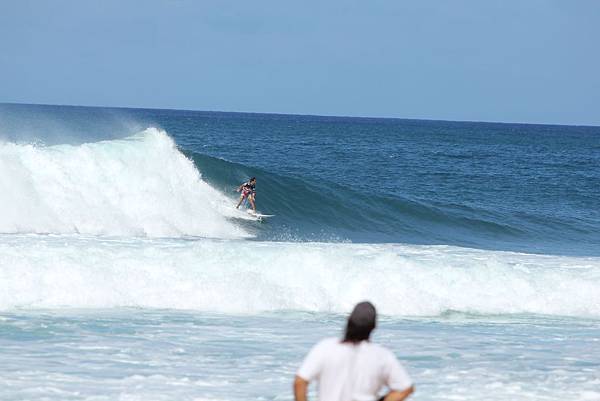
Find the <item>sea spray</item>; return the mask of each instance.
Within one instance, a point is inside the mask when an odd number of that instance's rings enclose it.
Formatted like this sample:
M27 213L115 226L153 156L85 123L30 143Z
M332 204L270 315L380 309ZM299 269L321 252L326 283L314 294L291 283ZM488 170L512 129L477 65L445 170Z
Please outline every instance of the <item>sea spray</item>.
M69 145L41 146L0 143L0 233L75 233L116 236L197 236L227 238L249 237L249 233L225 218L235 213L229 205L233 202L204 181L193 163L178 150L173 140L163 131L150 128L126 139L106 141L75 146Z

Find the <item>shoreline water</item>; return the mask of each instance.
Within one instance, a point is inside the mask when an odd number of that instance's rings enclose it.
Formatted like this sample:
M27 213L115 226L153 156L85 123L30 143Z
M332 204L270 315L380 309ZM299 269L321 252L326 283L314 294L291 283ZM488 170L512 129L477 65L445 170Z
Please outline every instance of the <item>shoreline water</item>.
M307 350L320 338L341 335L344 315L287 312L252 316L211 314L181 311L136 309L2 312L1 337L3 361L0 372L3 382L3 399L43 400L50 394L57 399L142 399L171 400L292 399L290 388L294 373ZM597 321L569 320L531 316L482 320L455 315L442 318L421 318L401 319L382 317L373 340L391 348L407 367L417 384L417 399L503 400L510 397L525 400L551 399L559 393L562 399L595 399L598 395L598 355Z

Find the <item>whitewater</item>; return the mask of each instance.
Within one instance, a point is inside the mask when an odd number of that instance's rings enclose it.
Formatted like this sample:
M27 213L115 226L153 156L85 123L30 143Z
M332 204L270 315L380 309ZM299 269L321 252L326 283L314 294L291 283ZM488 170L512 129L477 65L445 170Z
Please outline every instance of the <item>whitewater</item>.
M518 141L506 133L506 127L399 121L161 111L128 111L144 128L122 134L104 133L110 119L98 108L11 106L0 117L28 118L44 130L49 115L66 124L77 122L68 139L38 133L39 141L12 130L0 142L0 400L176 400L291 399L290 384L299 362L316 340L341 333L346 314L356 302L368 299L376 305L381 315L374 340L393 349L417 382L416 400L507 400L600 400L600 263L594 170L596 137L573 128L571 143L544 128L524 127ZM257 208L277 216L260 224L234 208L238 183L257 175ZM249 133L262 144L277 143L278 148L250 150L252 166L234 157L247 147ZM532 145L549 137L544 156L529 155ZM577 190L536 183L541 179L554 183L578 182ZM564 167L554 161L566 159L564 148L571 149L574 162ZM379 136L377 141L363 135L365 127ZM455 151L460 137L463 154Z
M528 313L580 317L600 317L600 260L594 258L552 257L435 246L373 245L223 241L219 240L187 240L100 239L84 237L52 236L41 238L26 236L9 236L0 242L0 274L4 290L0 295L0 308L6 310L28 308L102 308L125 307L161 308L249 314L270 311L345 312L359 299L372 299L383 313L392 316L435 316L451 311L479 314L505 314ZM252 255L252 264L239 255Z
M193 163L178 151L174 142L165 132L151 128L125 139L78 145L58 145L46 147L28 144L0 143L0 208L4 211L0 220L0 233L72 233L117 236L138 236L161 237L196 236L226 238L237 238L249 236L241 229L225 219L237 214L225 207L230 201L203 181Z

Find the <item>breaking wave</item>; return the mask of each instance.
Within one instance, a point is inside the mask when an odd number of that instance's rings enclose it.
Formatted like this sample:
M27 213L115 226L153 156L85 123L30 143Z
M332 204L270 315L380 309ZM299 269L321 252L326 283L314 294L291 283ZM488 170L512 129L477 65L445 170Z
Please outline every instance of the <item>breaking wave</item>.
M178 150L173 140L164 132L154 128L150 128L125 139L77 145L36 146L11 143L0 143L0 233L73 233L118 236L146 236L153 237L176 236L196 236L226 238L237 238L250 236L247 232L226 219L237 214L230 206L232 201L204 181L192 162Z

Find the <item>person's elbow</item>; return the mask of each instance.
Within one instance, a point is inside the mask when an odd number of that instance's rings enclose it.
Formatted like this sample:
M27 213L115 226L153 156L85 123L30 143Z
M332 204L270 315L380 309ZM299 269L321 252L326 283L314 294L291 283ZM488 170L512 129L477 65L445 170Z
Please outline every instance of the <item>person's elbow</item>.
M307 390L309 382L301 377L297 375L296 374L294 381L293 388L294 386L294 392L295 400L298 401L304 401L306 400Z
M385 401L402 401L409 397L413 392L414 394L415 389L414 385L412 385L406 389L401 391L395 390L394 390L387 394L387 395L384 400Z
M294 387L301 386L306 386L308 383L308 381L307 381L301 377L297 375L296 374L294 381Z

